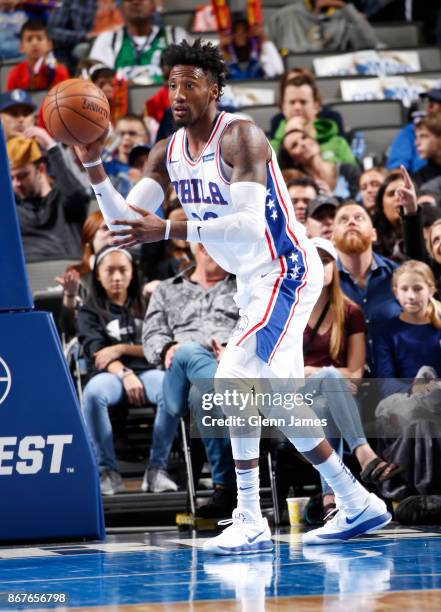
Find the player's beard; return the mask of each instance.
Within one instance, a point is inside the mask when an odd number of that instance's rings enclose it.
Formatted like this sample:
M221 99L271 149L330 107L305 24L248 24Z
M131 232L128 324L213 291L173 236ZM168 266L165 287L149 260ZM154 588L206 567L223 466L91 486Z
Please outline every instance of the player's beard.
M345 234L342 236L334 236L334 242L337 249L338 250L346 254L360 254L364 252L368 249L371 244L371 237L364 234L358 231L352 231L349 235Z

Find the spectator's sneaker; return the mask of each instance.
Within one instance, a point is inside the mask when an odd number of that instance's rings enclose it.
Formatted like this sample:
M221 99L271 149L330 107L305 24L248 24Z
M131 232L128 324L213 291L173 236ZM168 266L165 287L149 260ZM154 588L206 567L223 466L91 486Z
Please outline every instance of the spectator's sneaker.
M325 544L340 543L357 536L374 531L388 524L391 520L391 515L387 510L386 504L374 494L372 493L368 495L365 508L359 512L353 518L348 518L341 508L332 519L325 523L323 527L305 533L302 538L304 544Z
M158 493L170 491L177 491L178 487L174 481L169 477L166 471L158 468L147 468L145 472L141 488L145 492L149 491L153 493Z
M113 495L125 491L125 486L122 479L121 475L115 470L106 470L101 473L100 478L100 490L102 495Z
M270 530L268 526L267 520L263 518L258 521L251 521L245 513L239 512L235 508L232 518L219 522L219 526L233 523L228 527L219 535L205 542L203 546L204 552L222 555L236 555L269 552L273 551L273 545Z
M196 510L196 516L203 518L215 518L220 519L230 517L236 505L237 499L237 492L221 487L216 487L214 490L213 495L210 501Z

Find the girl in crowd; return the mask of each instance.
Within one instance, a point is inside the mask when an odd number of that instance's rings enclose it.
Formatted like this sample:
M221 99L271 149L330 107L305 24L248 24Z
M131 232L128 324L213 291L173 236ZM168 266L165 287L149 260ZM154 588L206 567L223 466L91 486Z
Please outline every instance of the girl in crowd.
M300 169L308 176L320 184L325 183L328 187L330 193L339 198L344 199L357 197L360 172L357 166L351 164L327 162L322 158L319 144L302 129L292 129L287 132L283 138L281 151L279 155L279 161L281 169L294 168Z
M337 253L331 242L322 238L313 238L324 267L324 285L304 333L305 378L307 378L304 392L313 392L314 398L313 409L319 418L326 419L328 425L324 428L326 436L337 452L342 456L344 438L360 464L362 481L378 484L398 474L402 470L394 464L390 464L378 457L366 439L361 422L357 404L353 397L357 390L356 380L363 376L365 362L366 324L361 309L344 295L340 287L339 274L336 263ZM331 519L336 510L334 495L326 482L322 478L324 520Z
M410 386L404 379L413 380L422 366L430 366L439 376L441 367L441 304L434 299L435 287L434 275L428 265L420 261L408 260L394 271L392 282L395 295L402 308L401 314L378 326L375 331L374 354L374 362L379 365L375 375L383 379L382 387L385 395L400 392L408 392L413 393L418 391L418 382Z
M166 470L169 454L178 423L177 418L169 415L164 408L162 392L163 372L152 368L145 359L141 339L142 323L145 309L141 296L136 268L131 255L127 250L114 247L106 247L97 254L93 272L91 294L86 304L80 309L78 322L80 343L83 347L86 358L89 380L84 390L83 401L84 416L93 444L100 472L101 494L115 494L125 489L118 467L112 436L112 428L107 408L124 400L136 406L141 406L148 402L156 404L157 408L154 425L149 467L146 471L142 485L142 491L177 490L176 484L167 476Z
M363 204L371 216L375 213L376 197L379 189L387 176L387 171L381 167L375 167L363 172L360 177L359 184L360 193Z

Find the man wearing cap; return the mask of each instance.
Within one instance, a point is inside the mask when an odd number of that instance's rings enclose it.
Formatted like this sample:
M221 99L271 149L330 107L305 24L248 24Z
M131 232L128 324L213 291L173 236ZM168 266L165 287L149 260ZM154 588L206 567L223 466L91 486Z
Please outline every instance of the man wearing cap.
M45 145L47 158L43 158L43 154L35 140L21 136L15 136L7 141L7 150L10 166L12 184L15 195L26 262L39 261L50 258L54 259L81 258L81 230L86 217L89 198L85 189L80 185L64 162L61 150L49 136ZM54 182L49 179L45 160L50 164Z
M387 162L387 169L391 170L404 165L409 172L413 173L419 170L426 165L426 161L419 156L416 145L415 123L409 123L398 133L391 145ZM441 111L441 85L424 93L420 94L420 98L427 100L427 115L430 116L435 113Z
M320 194L317 198L310 201L306 209L306 216L305 225L308 237L312 238L319 237L329 240L332 238L334 224L334 220L339 203L337 199L331 196L322 196Z
M0 117L6 141L13 137L18 136L23 134L25 130L35 124L35 114L36 106L28 92L20 89L15 89L0 95Z

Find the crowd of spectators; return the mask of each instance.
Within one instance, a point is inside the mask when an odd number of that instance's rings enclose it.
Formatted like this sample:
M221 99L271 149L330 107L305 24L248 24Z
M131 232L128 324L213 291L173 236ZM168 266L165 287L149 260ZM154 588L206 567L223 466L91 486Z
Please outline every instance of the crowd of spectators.
M235 281L210 258L202 246L176 240L127 250L110 247L109 234L74 150L55 141L47 131L31 94L77 74L90 79L108 96L112 113L112 124L105 152L105 169L118 191L125 197L141 177L151 147L158 138L167 137L173 130L167 94L168 67L161 62L161 51L172 42L193 38L185 29L162 25L154 0L125 0L118 2L66 0L35 15L31 2L0 1L0 57L17 59L0 97L0 117L4 131L26 262L70 258L73 264L56 280L63 288L60 330L66 340L78 337L87 367L83 401L84 418L97 456L103 495L123 491L107 408L125 399L134 406L149 402L156 405L152 444L142 487L144 491L176 490L177 486L166 468L180 418L191 413L197 422L201 413L201 393L210 392L217 363L238 316L233 300ZM441 86L430 89L421 101L426 105L424 116L402 128L379 166L365 167L350 148L342 116L325 106L314 74L300 67L284 73L280 50L305 45L303 29L322 12L329 12L330 40L337 50L382 45L361 10L369 15L369 2L348 3L335 1L294 3L275 14L269 30L278 34L272 41L262 27L249 27L245 17L235 17L232 36L219 39L227 61L230 80L280 76L279 114L274 115L268 137L279 159L297 219L316 244L325 269L325 285L304 334L306 387L321 399L316 409L329 417L329 436L341 454L344 439L360 465L362 479L378 486L411 473L418 458L394 456L394 444L371 445L364 428L363 379L389 378L375 389L380 416L399 419L400 401L381 403L398 393L412 398L414 414L436 392L441 369L441 304L435 299L441 296ZM234 467L227 435L223 438L202 438L215 486L212 501L198 511L204 516L229 516L235 499ZM163 86L145 104L145 116L129 113L123 100L127 85L155 83ZM439 482L413 480L389 491L402 497L413 493L439 493ZM167 218L185 218L176 195L171 188L159 213ZM326 516L334 511L332 494L322 482ZM440 447L432 445L430 461L440 461ZM408 441L404 424L395 436ZM212 382L202 389L197 381Z

